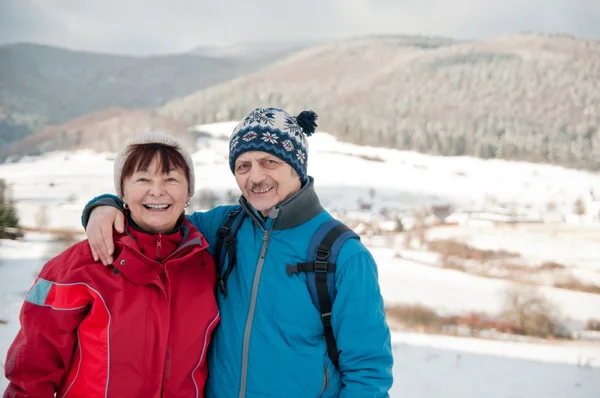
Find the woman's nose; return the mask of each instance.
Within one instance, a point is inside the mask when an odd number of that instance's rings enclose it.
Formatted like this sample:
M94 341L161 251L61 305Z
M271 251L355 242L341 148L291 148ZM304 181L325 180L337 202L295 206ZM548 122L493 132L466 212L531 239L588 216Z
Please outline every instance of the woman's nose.
M149 190L150 195L155 196L160 196L163 194L164 190L164 188L162 184L160 183L154 183L150 188L150 192Z

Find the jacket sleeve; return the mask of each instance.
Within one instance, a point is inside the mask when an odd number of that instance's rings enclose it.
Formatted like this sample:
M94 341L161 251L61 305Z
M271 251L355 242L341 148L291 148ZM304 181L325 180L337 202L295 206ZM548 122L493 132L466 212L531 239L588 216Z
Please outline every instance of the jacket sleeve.
M86 228L91 213L94 208L101 206L111 206L116 208L122 211L123 203L117 196L109 194L104 194L94 198L87 203L83 210L81 218L82 226Z
M47 268L56 258L44 267L26 297L20 313L21 328L8 351L5 366L5 375L9 382L4 398L37 397L54 397L66 372L70 366L77 343L77 329L86 313L88 299L83 295L79 295L71 289L61 289L60 284L48 280Z
M338 270L336 280L337 293L332 310L332 325L340 352L339 365L342 376L343 387L340 398L361 397L389 397L389 391L393 382L393 358L390 332L386 320L383 299L380 293L376 263L370 253L364 247L362 252L352 255Z

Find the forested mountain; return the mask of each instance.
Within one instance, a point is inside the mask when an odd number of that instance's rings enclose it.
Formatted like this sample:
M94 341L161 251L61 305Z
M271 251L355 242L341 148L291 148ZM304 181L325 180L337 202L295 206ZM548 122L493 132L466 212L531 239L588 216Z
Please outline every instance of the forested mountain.
M277 106L296 112L311 108L320 115L319 128L350 142L390 147L444 155L471 155L484 158L497 158L543 162L597 170L600 166L600 42L561 35L520 34L504 36L484 41L457 42L441 38L394 36L364 38L327 44L302 51L258 72L220 84L168 103L161 110L162 114L183 121L186 125L238 119L255 106Z

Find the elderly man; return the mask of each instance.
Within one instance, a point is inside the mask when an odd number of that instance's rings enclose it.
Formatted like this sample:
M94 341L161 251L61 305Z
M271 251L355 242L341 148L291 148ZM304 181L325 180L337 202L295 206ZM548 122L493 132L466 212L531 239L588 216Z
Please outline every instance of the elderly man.
M393 381L391 343L374 259L355 234L324 210L315 192L313 178L307 175L307 137L315 133L316 113L306 110L295 117L278 108L256 108L235 127L230 139L229 165L242 194L239 206L221 206L206 212L197 212L187 217L208 240L216 260L220 263L218 300L222 320L215 333L209 354L209 380L206 391L207 397L387 397ZM122 230L121 203L112 195L102 195L87 205L83 219L90 218L86 229L94 256L107 264L112 262L112 226Z

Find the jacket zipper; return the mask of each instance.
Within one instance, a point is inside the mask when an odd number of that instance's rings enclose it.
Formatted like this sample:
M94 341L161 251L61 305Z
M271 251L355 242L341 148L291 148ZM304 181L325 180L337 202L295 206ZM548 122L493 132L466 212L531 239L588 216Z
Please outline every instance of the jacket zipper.
M162 262L160 255L160 251L162 248L162 234L160 233L157 234L156 249L156 258L158 262Z
M322 388L319 394L319 397L322 397L326 388L329 392L330 390L329 370L327 366L327 365L324 365L324 378Z
M161 379L161 391L160 396L163 397L166 390L168 366L169 366L168 362L170 361L168 337L170 334L170 327L167 336L167 346L163 363L163 370ZM168 303L169 309L169 318L170 316L170 299L167 291L165 279L164 267L163 263L160 263L160 270L159 274L160 278L163 283L164 287L164 292Z
M254 314L257 300L258 288L266 254L266 251L268 246L271 229L267 230L265 232L263 238L263 242L254 277L251 296L250 305L245 327L243 347L241 377L239 398L244 398L246 394L247 369L248 365L249 347L250 338Z
M162 233L157 233L156 250L156 259L159 263L159 277L163 285L165 294L170 308L170 300L167 288L165 266L161 258L160 252L162 248ZM166 385L166 375L169 358L169 347L167 342L167 349L165 353L164 367L163 371L161 387L161 397L164 396L165 389Z

